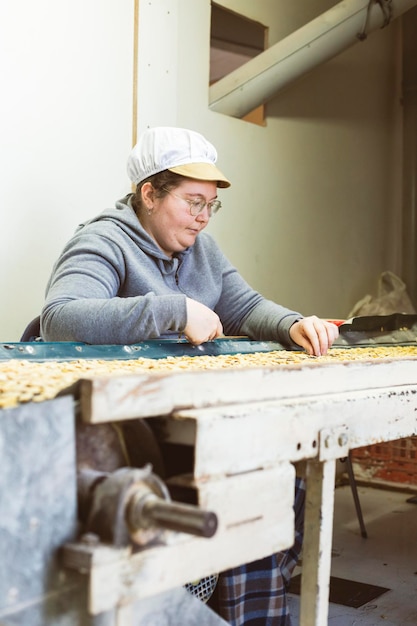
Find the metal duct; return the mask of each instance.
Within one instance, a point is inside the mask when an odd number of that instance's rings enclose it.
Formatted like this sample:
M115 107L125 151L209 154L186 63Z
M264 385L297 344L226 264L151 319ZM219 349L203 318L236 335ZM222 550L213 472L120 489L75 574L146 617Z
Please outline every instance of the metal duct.
M403 204L402 227L402 276L413 304L417 309L417 8L408 13L406 19L403 19L403 81L402 92L403 114Z
M339 4L304 26L217 82L212 85L209 90L210 110L236 117L242 117L271 98L281 89L308 71L333 57L365 37L358 37L364 30L368 33L384 26L410 9L417 5L417 0L347 0Z

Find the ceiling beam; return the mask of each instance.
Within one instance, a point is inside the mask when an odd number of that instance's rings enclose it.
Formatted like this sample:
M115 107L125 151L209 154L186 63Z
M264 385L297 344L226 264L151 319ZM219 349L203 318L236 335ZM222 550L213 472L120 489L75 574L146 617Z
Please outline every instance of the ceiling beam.
M348 0L339 3L335 6L210 86L209 91L209 107L213 111L240 118L266 102L294 80L353 45L365 39L370 32L388 25L391 21L417 5L417 0Z

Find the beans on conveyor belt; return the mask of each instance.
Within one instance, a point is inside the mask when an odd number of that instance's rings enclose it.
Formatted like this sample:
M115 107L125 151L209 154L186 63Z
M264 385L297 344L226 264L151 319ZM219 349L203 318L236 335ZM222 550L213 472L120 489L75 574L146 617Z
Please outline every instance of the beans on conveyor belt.
M213 356L194 356L168 357L160 359L141 358L129 360L93 360L83 359L64 362L51 360L43 362L13 359L0 363L0 409L14 407L26 402L38 402L54 398L61 391L69 387L82 378L92 378L108 376L119 376L138 373L159 373L186 370L207 370L310 365L318 365L331 362L361 361L413 358L417 357L417 346L389 346L391 347L332 348L326 356L314 357L300 351L287 351L283 350L245 354L236 354Z

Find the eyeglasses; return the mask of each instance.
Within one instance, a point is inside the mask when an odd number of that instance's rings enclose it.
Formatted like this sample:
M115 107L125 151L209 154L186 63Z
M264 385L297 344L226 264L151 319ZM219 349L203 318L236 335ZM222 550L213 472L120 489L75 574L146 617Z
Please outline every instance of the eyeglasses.
M209 217L212 217L221 207L221 201L217 199L207 202L204 200L190 200L181 196L180 196L164 187L162 189L171 195L188 203L191 215L195 217L201 213L207 205Z

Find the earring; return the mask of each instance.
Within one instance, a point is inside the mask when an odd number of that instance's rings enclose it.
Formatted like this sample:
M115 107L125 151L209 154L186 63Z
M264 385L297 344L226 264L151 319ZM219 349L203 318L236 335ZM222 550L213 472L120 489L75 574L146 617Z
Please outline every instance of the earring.
M147 210L147 214L150 215L153 213L153 205L152 207L148 207Z

